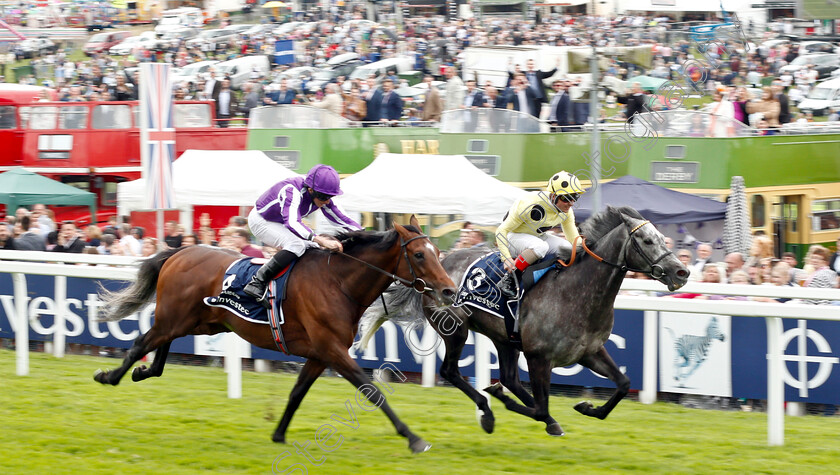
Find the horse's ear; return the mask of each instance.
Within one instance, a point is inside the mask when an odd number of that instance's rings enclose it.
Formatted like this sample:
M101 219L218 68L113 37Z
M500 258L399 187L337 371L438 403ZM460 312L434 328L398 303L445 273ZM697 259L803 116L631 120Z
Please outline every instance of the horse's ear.
M403 234L406 232L405 228L399 224L395 221L392 221L393 227L398 233Z
M419 230L422 229L419 222L416 217L416 216L412 214L410 218L409 224L415 227Z

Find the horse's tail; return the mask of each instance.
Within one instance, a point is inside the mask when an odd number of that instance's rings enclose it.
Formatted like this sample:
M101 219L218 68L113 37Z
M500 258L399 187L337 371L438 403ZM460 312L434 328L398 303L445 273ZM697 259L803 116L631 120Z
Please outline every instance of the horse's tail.
M385 321L393 320L407 324L423 319L422 295L409 287L394 285L383 293L385 304L383 305L382 299L377 299L364 314L360 323L360 333L362 337L356 346L360 351L366 349L368 342Z
M164 263L172 256L185 247L181 247L162 251L143 261L138 271L137 278L130 286L118 291L111 291L105 288L100 283L100 298L103 302L103 310L98 317L97 321L118 321L137 311L144 305L152 299L155 293L159 275Z

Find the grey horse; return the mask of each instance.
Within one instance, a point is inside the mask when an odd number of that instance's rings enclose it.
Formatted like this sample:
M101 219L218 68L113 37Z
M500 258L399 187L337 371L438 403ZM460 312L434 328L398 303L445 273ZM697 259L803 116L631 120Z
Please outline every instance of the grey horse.
M446 349L440 370L441 376L469 396L482 412L481 425L488 434L494 430L495 419L484 395L469 385L460 374L458 363L470 330L486 335L497 348L501 381L484 390L502 401L506 408L545 423L547 433L556 436L564 435L562 427L550 416L548 407L551 369L577 363L613 381L618 388L607 402L598 408L587 402L576 404L575 409L585 415L604 419L628 392L631 380L619 370L604 346L613 328L613 305L627 270L645 273L666 285L671 292L687 283L689 271L666 246L663 236L633 208L607 208L582 224L581 230L591 254L578 247L576 262L561 272L548 272L523 298L519 312L522 349L527 362L533 396L521 385L517 363L520 351L509 342L503 320L473 307L437 307L433 301L408 289L396 289L385 294L386 304L371 307L363 318L363 335L359 345L362 349L383 322L392 319L404 324L419 324L424 316L445 342ZM443 261L443 266L454 282L460 282L468 265L488 250L472 248L451 253ZM524 405L505 395L502 386L510 390Z

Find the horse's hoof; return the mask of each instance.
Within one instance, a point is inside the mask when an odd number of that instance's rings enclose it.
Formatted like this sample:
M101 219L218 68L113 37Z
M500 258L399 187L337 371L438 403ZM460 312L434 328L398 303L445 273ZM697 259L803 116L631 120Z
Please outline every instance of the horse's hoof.
M107 383L104 379L107 374L107 372L100 369L97 369L94 374L94 380L102 384L107 384Z
M504 395L504 391L501 383L497 382L492 385L485 388L484 391L493 396L499 398Z
M285 439L285 435L273 434L272 439L272 441L276 443L280 443L284 444L286 443Z
M549 435L558 437L566 435L559 423L555 422L546 426L546 431Z
M409 446L413 453L422 453L427 451L431 448L431 444L427 442L421 438L419 438L413 442L409 444Z
M492 412L487 412L482 415L480 419L480 424L483 430L488 434L492 434L494 430L495 420L494 416L493 416Z
M590 402L582 401L575 405L574 409L580 413L588 416L592 415L593 406Z
M146 369L145 365L144 366L136 367L132 372L132 381L137 382L142 380L146 378L143 377L143 373Z

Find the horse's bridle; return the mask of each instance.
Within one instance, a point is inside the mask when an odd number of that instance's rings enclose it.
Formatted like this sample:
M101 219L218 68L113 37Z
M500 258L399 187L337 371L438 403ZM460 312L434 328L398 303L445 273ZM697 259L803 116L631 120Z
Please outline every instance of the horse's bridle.
M622 264L617 264L604 260L603 262L618 268L624 271L630 271L645 274L657 279L661 278L665 272L663 268L658 263L671 253L667 249L663 254L652 260L648 256L643 250L634 237L635 232L647 224L651 224L649 220L645 221L634 227L629 233L622 247L621 255ZM631 242L636 251L642 257L649 267L649 269L645 270L629 267L627 264L627 258L626 253Z
M631 271L648 275L658 280L664 275L664 270L658 263L667 256L671 252L666 250L663 254L652 261L643 250L634 237L635 232L645 225L651 222L646 220L633 228L629 233L622 246L620 257L621 261L617 264L597 255L586 246L585 240L581 235L579 238L586 253L590 254L595 259L618 269L623 272ZM626 254L631 242L636 250L642 257L649 266L648 271L627 266L627 258ZM559 261L565 267L570 266L574 262L576 247L576 241L573 245L572 256L568 264Z
M345 253L340 254L365 265L370 268L388 276L396 283L400 283L415 290L416 292L421 293L434 290L428 286L424 280L416 276L407 251L407 245L415 240L424 238L428 239L428 235L422 234L405 240L400 236L400 243L402 250L393 272L389 272L385 270L353 256ZM396 275L401 260L404 255L413 280L409 280Z

